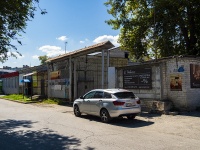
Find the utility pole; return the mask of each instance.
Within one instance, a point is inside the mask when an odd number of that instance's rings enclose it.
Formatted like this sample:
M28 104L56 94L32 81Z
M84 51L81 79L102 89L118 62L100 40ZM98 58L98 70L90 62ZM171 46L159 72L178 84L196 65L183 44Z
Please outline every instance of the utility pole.
M156 8L155 1L153 1L154 17L154 44L155 54L155 58L157 62L157 56L158 58L157 53L158 53L157 51L157 47L156 43L157 45L156 40L157 36L156 35Z
M66 53L66 48L67 42L65 42L65 55Z

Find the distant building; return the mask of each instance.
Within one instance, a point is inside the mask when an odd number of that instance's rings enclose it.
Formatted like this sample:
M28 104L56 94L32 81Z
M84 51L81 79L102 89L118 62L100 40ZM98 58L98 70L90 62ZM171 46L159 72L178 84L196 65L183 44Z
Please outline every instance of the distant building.
M0 69L0 75L3 75L9 73L16 72L14 70L4 69Z
M29 68L31 66L26 65L23 65L23 68Z
M30 68L30 66L26 65L21 66L23 67L12 67L14 68L7 66L3 66L3 68L1 69L8 70L12 70L12 72L17 71L24 70L22 69ZM9 71L8 73L10 73ZM0 73L0 75L1 75L1 74Z
M11 70L11 67L7 66L3 66L3 69Z

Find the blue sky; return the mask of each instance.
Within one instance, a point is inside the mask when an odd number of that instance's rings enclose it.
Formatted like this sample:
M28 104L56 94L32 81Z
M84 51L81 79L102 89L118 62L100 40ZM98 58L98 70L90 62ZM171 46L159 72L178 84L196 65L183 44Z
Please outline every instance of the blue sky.
M35 18L31 21L27 22L27 27L24 34L20 38L23 44L22 46L16 45L19 52L23 55L16 59L11 57L4 63L0 65L0 69L4 66L17 67L21 67L24 65L35 66L40 65L40 60L39 62L38 56L46 55L52 57L65 53L65 42L67 42L66 47L67 52L75 50L101 42L108 40L110 40L114 45L119 46L117 43L117 38L120 30L113 30L112 27L106 24L105 21L113 17L107 13L107 8L104 4L105 0L40 0L40 7L46 9L48 13L44 15L41 15L39 9L36 13Z

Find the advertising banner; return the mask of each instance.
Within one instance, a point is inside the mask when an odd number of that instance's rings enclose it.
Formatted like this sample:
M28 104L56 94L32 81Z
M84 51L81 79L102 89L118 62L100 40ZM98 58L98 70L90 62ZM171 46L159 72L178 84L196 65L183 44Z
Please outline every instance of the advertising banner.
M170 90L173 91L182 91L182 75L178 74L171 74L170 77Z
M36 73L32 75L33 85L33 87L37 87L38 85L37 73Z
M190 78L191 88L200 88L200 65L194 64L190 64Z
M53 71L55 72L51 72L50 75L51 80L60 79L60 71Z

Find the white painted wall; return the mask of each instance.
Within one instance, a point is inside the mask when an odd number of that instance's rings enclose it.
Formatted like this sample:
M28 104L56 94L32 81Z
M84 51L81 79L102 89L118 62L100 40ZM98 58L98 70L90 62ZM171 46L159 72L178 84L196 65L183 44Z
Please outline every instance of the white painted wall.
M5 78L2 78L3 84L3 90L4 94L19 94L19 77L17 76L13 77Z
M116 77L115 73L116 69L115 71L115 67L108 67L108 88L115 88L116 86L115 82L116 84L116 80L115 75Z

